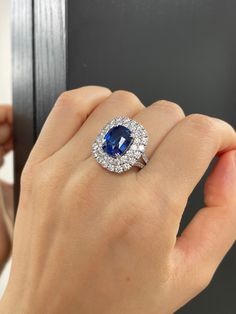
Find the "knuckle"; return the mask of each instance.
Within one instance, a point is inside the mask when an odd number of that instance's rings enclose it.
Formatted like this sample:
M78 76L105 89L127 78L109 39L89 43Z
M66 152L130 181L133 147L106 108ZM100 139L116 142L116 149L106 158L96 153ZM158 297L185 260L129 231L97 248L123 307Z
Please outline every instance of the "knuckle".
M55 107L66 107L70 106L75 108L76 112L79 110L79 112L81 111L82 113L86 111L87 107L87 103L91 101L91 95L93 95L92 99L93 98L95 94L99 99L110 96L112 92L107 88L106 87L98 86L94 86L90 85L92 86L84 86L77 89L66 91L63 92L58 98L56 102ZM80 106L75 106L75 104L80 104Z
M191 125L194 129L207 135L211 135L211 134L215 133L215 124L212 118L208 116L200 114L191 114L186 118L187 120Z
M56 110L70 110L75 113L78 117L78 118L83 120L84 119L86 118L86 114L87 106L83 103L85 103L85 100L82 94L78 92L75 95L75 91L66 91L60 95L56 102L55 107ZM79 106L75 106L75 104L79 104Z
M113 93L113 97L117 97L119 100L123 100L128 101L131 103L140 103L140 101L137 96L133 93L129 91L123 90L118 90L114 92Z
M196 280L195 290L198 292L200 292L204 290L208 287L212 280L214 273L215 272L209 271L204 271L206 272L201 272L198 276Z
M71 91L66 91L62 93L58 98L56 102L56 106L58 107L63 106L67 106L71 101L74 96L73 97L73 92Z
M90 92L101 93L99 92L105 93L109 95L112 93L110 89L104 86L90 85L86 85L88 86L84 86L74 91L88 92Z
M178 118L184 118L185 116L183 109L177 104L166 100L160 100L156 102L151 106L153 106L159 108L166 111L167 113L172 115Z

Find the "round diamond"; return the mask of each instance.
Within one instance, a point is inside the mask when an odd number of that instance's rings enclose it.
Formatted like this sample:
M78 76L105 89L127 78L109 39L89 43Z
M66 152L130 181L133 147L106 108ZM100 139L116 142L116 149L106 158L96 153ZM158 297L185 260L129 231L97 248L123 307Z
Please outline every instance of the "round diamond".
M143 145L139 145L139 150L140 152L144 152L145 150L145 146Z
M116 168L115 166L115 171L119 173L123 172L123 168L121 166L117 166Z
M107 169L113 172L115 168L114 165L110 164L107 166Z
M148 138L146 137L145 136L142 140L143 144L146 145L148 141Z
M125 155L121 157L121 161L124 162L126 162L128 160L128 156L126 155Z
M137 148L137 145L133 144L131 147L131 150L137 150L138 146Z
M129 163L133 165L134 163L135 165L136 159L133 157L132 157L129 159Z
M130 169L131 167L131 165L127 163L123 165L123 170L126 171Z
M134 139L134 143L137 144L139 144L141 140L140 138L136 137Z
M138 159L141 157L141 152L137 151L134 152L134 156L137 160Z

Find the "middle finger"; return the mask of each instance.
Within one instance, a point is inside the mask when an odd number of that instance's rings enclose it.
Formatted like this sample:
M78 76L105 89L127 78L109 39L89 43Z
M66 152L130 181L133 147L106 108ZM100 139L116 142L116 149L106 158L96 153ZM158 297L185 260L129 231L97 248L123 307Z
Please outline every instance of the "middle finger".
M152 154L163 139L172 128L181 120L185 117L184 113L180 106L172 102L162 100L155 102L147 108L139 113L133 117L134 120L140 123L144 126L148 133L149 137L149 141L145 153L150 160Z

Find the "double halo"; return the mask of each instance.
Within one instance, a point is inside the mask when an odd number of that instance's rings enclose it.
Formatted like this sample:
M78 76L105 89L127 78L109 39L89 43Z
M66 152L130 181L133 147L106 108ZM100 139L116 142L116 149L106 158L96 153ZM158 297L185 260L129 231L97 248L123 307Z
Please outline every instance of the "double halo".
M146 147L148 143L148 134L144 127L139 123L126 117L116 117L106 124L96 138L92 146L92 153L97 162L103 167L112 172L121 173L127 171L134 166L141 168L145 166L148 161L145 152Z

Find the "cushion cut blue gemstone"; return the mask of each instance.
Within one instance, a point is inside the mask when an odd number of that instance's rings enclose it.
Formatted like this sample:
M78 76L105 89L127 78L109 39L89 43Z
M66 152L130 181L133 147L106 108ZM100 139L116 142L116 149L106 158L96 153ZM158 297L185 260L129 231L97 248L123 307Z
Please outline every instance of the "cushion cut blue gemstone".
M128 128L121 125L111 128L107 133L104 138L104 142L102 147L104 151L105 152L110 156L114 158L118 155L123 155L127 150L131 144L133 140L131 136L131 132Z

